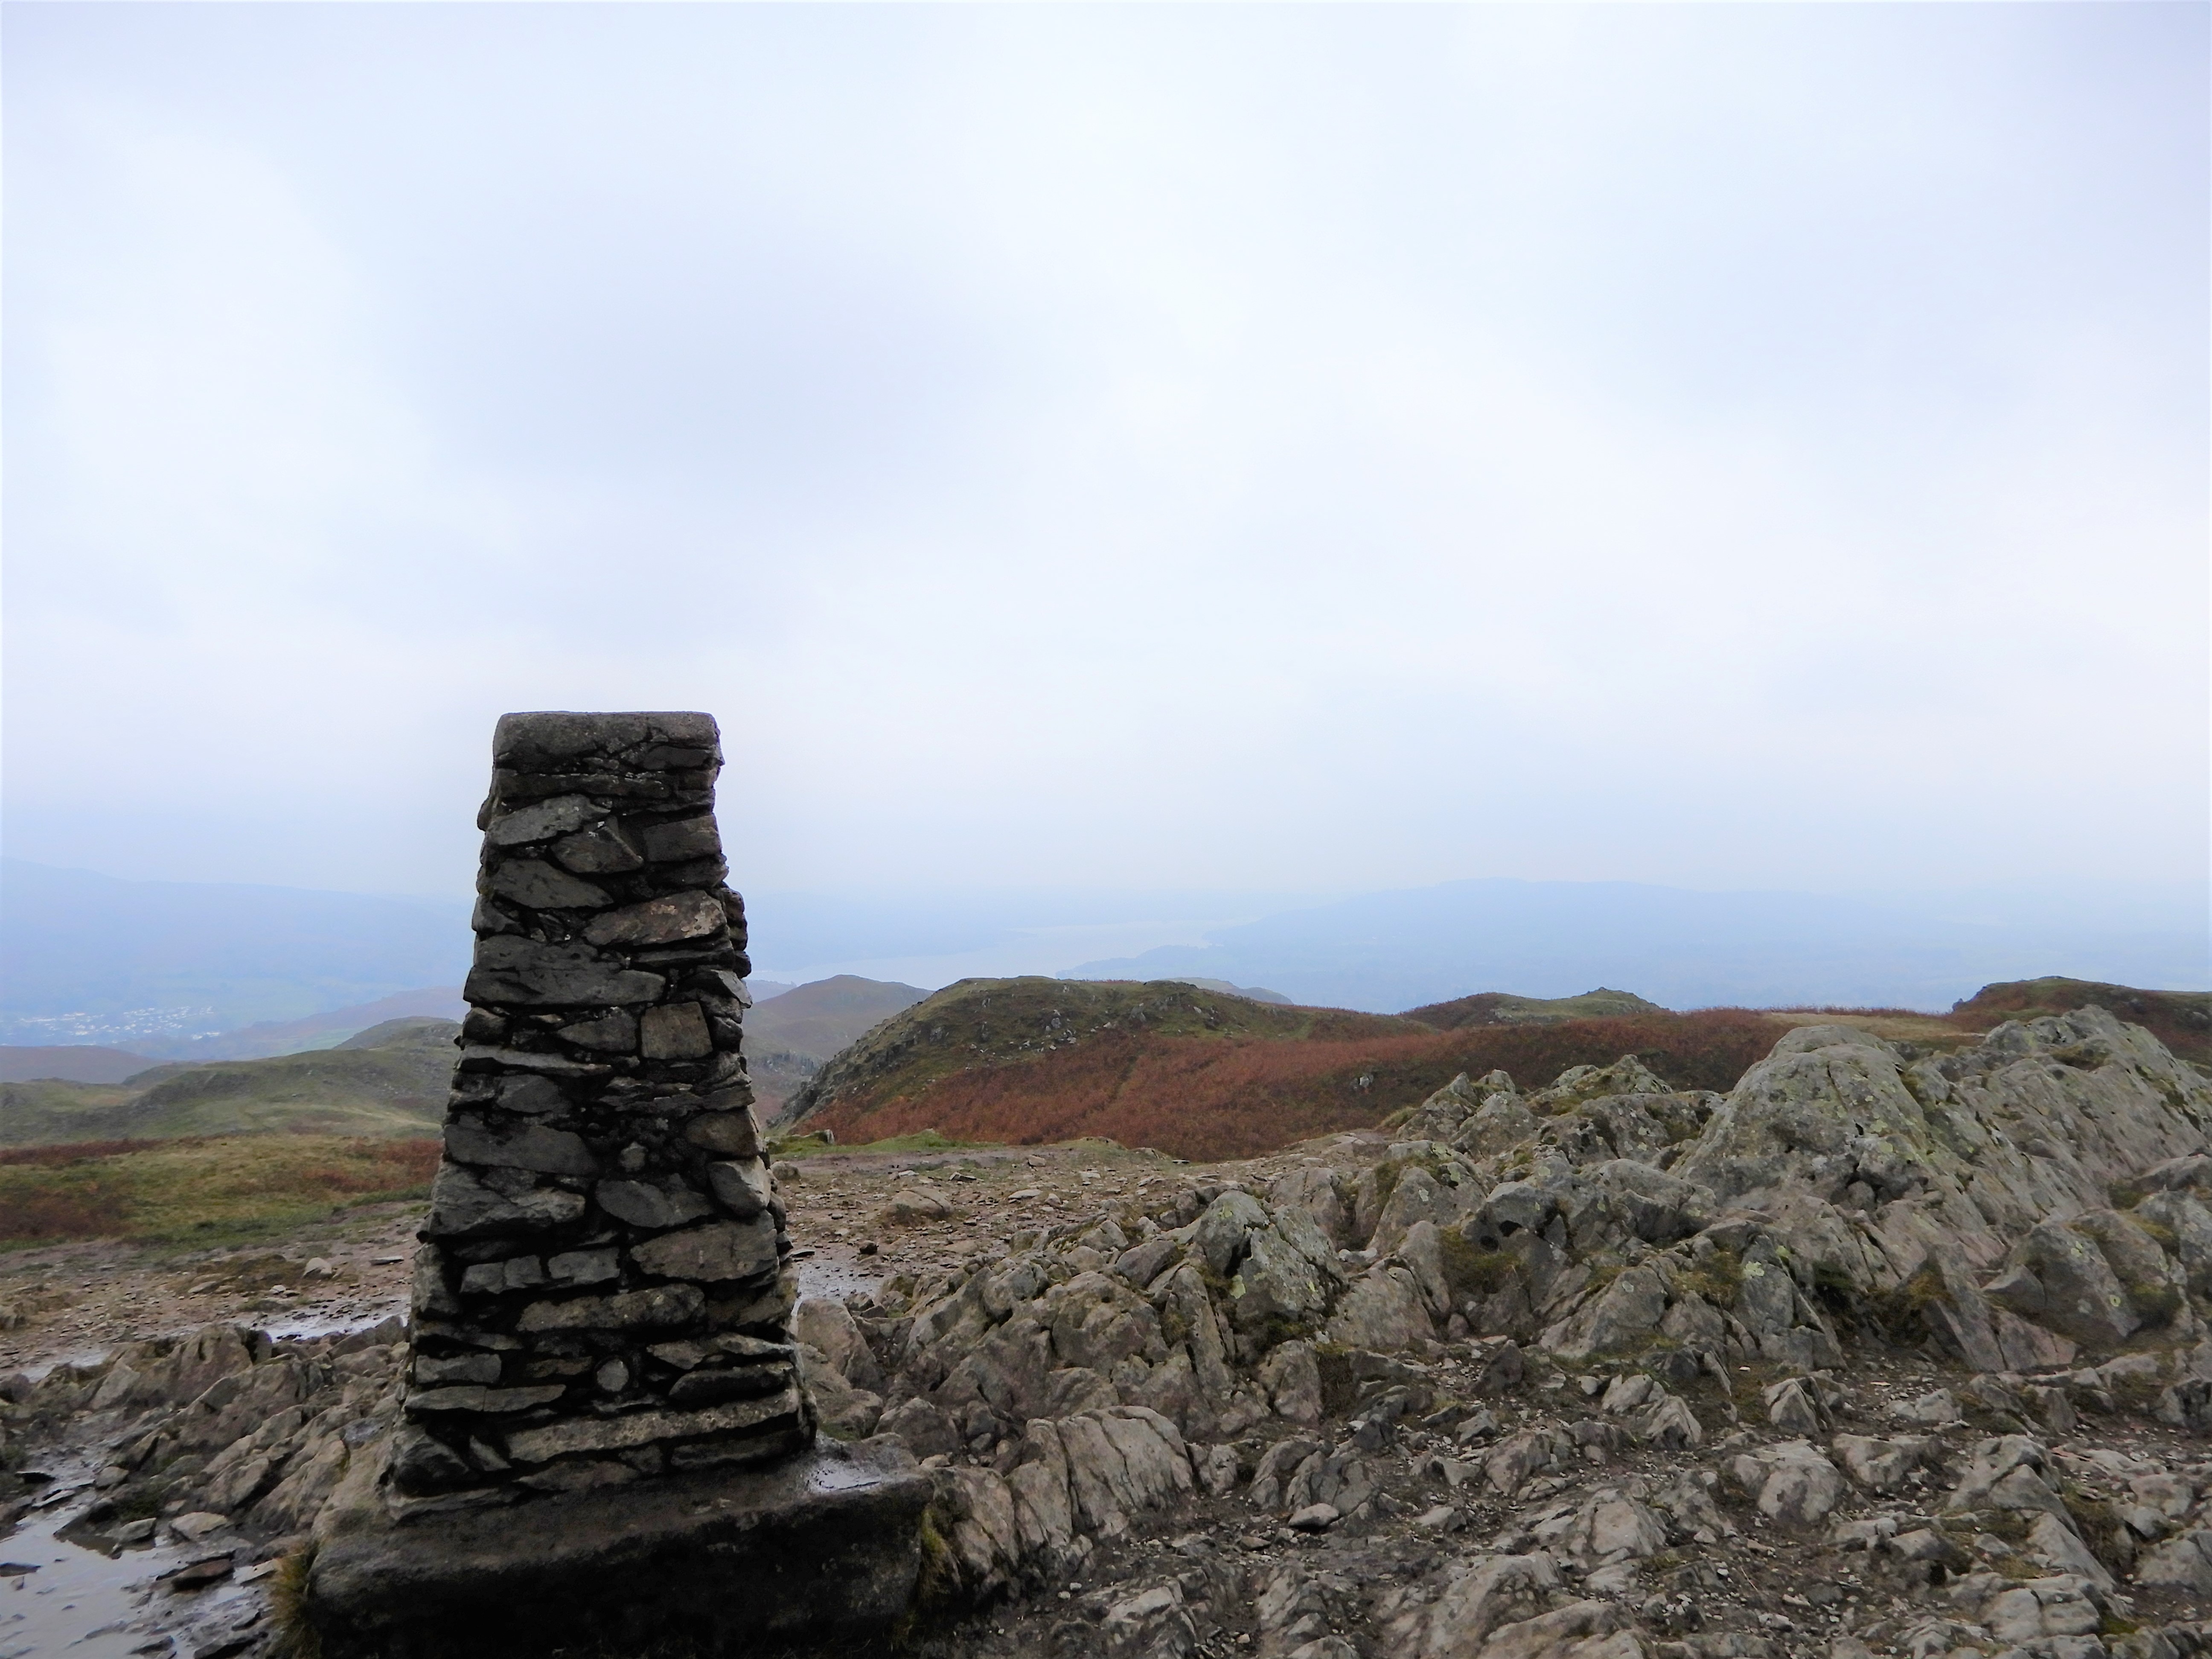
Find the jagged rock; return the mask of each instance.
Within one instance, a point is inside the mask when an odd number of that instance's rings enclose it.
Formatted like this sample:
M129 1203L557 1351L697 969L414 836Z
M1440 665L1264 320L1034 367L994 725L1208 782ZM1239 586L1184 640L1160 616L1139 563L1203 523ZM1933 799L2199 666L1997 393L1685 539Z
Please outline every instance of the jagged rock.
M2212 1595L2212 1534L2200 1530L2163 1542L2138 1557L2132 1577L2139 1585L2171 1587L2199 1595Z
M1175 1425L1155 1412L1127 1407L1078 1414L1055 1423L1039 1420L1028 1425L1014 1478L1033 1468L1043 1471L1013 1486L1018 1520L1024 1506L1048 1520L1065 1513L1069 1526L1091 1537L1111 1539L1127 1533L1133 1516L1191 1492L1194 1483L1187 1449ZM1067 1547L1065 1533L1047 1536L1043 1552L1054 1558Z
M1559 1453L1558 1440L1552 1431L1540 1427L1522 1430L1499 1444L1484 1462L1485 1474L1492 1486L1501 1496L1510 1497L1534 1474L1551 1465Z
M1553 1557L1547 1553L1480 1558L1455 1577L1419 1623L1419 1634L1404 1633L1418 1642L1421 1659L1458 1659L1480 1651L1492 1635L1504 1626L1517 1625L1542 1613L1562 1582Z
M1399 1352L1433 1340L1436 1330L1410 1268L1379 1262L1352 1284L1338 1304L1326 1333L1329 1340L1348 1346L1384 1352Z
M1179 1584L1172 1581L1116 1601L1107 1609L1099 1623L1099 1636L1109 1659L1182 1659L1195 1650L1198 1641L1197 1632Z
M914 1397L880 1414L876 1428L878 1433L896 1435L919 1457L956 1452L962 1444L958 1432L945 1413L926 1400Z
M1639 1659L1644 1651L1632 1630L1623 1628L1627 1616L1623 1610L1604 1601L1586 1599L1525 1620L1498 1627L1477 1652L1477 1659Z
M1984 1289L1984 1294L2011 1311L2092 1347L2109 1347L2126 1340L2142 1321L2095 1238L2060 1220L2048 1220L2035 1226L2014 1249L2011 1267Z
M2030 1554L2056 1572L2076 1575L2091 1582L2100 1591L2109 1592L2116 1586L2112 1575L2096 1558L2067 1523L2055 1515L2044 1512L2031 1524L2027 1543Z
M1408 1231L1421 1222L1443 1227L1457 1222L1465 1206L1460 1188L1418 1162L1395 1159L1382 1167L1395 1170L1395 1181L1389 1198L1382 1206L1368 1238L1368 1247L1384 1255L1397 1251ZM1439 1169L1451 1169L1439 1160Z
M1546 1540L1592 1566L1649 1557L1667 1547L1667 1530L1656 1512L1638 1498L1616 1489L1601 1489L1585 1500L1555 1540Z
M1771 1425L1779 1432L1806 1438L1822 1431L1826 1424L1811 1389L1804 1378L1790 1378L1771 1385L1762 1391L1762 1402Z
M2044 1477L2049 1464L2047 1451L2028 1437L2014 1435L1988 1438L1973 1447L1967 1468L1943 1505L1947 1512L1986 1507L2012 1510L2039 1510L2065 1518L2064 1501Z
M1649 1267L1632 1267L1620 1273L1577 1315L1544 1332L1541 1346L1563 1359L1577 1362L1601 1353L1625 1352L1644 1345L1656 1330L1666 1310L1665 1285L1656 1273Z
M1638 1444L1673 1450L1690 1449L1702 1445L1705 1435L1702 1425L1686 1401L1679 1396L1666 1394L1629 1418L1629 1431Z
M863 1438L875 1433L884 1413L881 1395L855 1387L827 1354L810 1342L799 1341L794 1345L799 1375L814 1404L822 1428L842 1440Z
M959 1597L975 1604L985 1604L1015 1587L1024 1567L1023 1541L1013 1492L1004 1479L988 1469L948 1468L933 1473L932 1508L938 1518L938 1534L945 1547L945 1564L955 1577Z
M1264 1511L1279 1511L1283 1506L1283 1489L1296 1470L1321 1449L1312 1439L1293 1437L1276 1443L1259 1459L1247 1498L1254 1506Z
M1269 1189L1267 1203L1277 1214L1288 1208L1305 1211L1331 1246L1347 1245L1352 1237L1353 1210L1340 1173L1317 1162L1307 1164L1280 1176Z
M1764 1448L1737 1456L1733 1468L1739 1484L1756 1495L1757 1508L1770 1518L1800 1526L1808 1526L1826 1516L1844 1493L1843 1479L1832 1463L1809 1443L1799 1439Z
M1310 1345L1300 1340L1285 1343L1271 1352L1256 1373L1278 1414L1291 1421L1308 1425L1317 1425L1322 1419L1322 1382L1318 1366Z
M830 1297L800 1297L794 1309L792 1323L793 1336L817 1348L838 1373L858 1389L879 1390L884 1382L882 1369L850 1312L842 1302Z
M1876 1492L1889 1493L1901 1490L1915 1470L1933 1463L1940 1455L1940 1443L1926 1437L1886 1439L1846 1434L1835 1437L1830 1446L1834 1456L1856 1485Z
M2099 1591L2092 1581L2076 1575L2057 1575L2021 1583L2010 1583L1993 1574L1977 1573L1960 1580L1950 1592L1954 1604L1986 1630L1995 1642L2008 1645L2026 1644L2041 1638L2084 1636L2095 1632L2102 1620Z

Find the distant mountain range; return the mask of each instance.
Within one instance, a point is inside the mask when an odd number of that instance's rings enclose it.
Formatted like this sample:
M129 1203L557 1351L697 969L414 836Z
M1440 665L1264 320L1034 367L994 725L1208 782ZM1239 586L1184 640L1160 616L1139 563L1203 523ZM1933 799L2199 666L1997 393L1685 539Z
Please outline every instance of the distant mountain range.
M2179 990L2212 987L2212 933L2203 895L2178 890L2165 907L2130 896L2101 907L2092 894L2064 904L2014 895L1891 896L1857 899L1786 892L1705 892L1625 883L1529 882L1499 878L1372 894L1217 930L1206 945L1160 947L1132 957L1088 962L1065 971L1073 979L1207 979L1275 986L1299 1002L1385 1012L1443 1002L1510 983L1535 996L1569 996L1592 984L1629 985L1665 1006L1842 1005L1944 1009L1987 983L2058 975Z
M1442 1004L1508 984L1534 998L1577 995L1593 984L1625 986L1667 1007L1839 1004L1944 1009L1982 984L2059 975L2177 990L2212 987L2212 936L2205 888L2052 883L2047 890L1838 896L1784 892L1711 893L1643 884L1483 879L1289 907L1280 895L1065 892L843 896L766 894L752 905L755 948L782 962L941 955L1014 933L1054 938L1079 923L1171 915L1258 916L1252 921L1164 935L1206 939L1060 968L1066 979L1180 980L1242 995L1381 1012ZM459 1012L450 991L465 975L472 945L465 902L246 885L135 881L0 859L0 1043L34 1048L103 1047L150 1058L237 1059L325 1045L388 1017ZM756 987L761 1039L795 1055L822 1054L827 1036L772 1037L771 985ZM836 984L922 978L921 966ZM834 1019L895 1013L870 1002Z
M369 1003L420 988L458 985L467 972L472 945L466 901L396 897L240 884L131 881L5 858L0 870L0 1042L34 1045L98 1043L147 1054L261 1022L283 1022Z

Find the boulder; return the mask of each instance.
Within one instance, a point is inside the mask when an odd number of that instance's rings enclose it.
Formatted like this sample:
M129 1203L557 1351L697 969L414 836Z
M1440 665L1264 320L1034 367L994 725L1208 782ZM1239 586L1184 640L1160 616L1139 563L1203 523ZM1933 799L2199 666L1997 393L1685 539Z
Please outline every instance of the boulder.
M1479 1651L1498 1629L1531 1619L1548 1609L1552 1595L1563 1583L1550 1553L1479 1557L1452 1577L1428 1613L1419 1640L1420 1659L1461 1659Z

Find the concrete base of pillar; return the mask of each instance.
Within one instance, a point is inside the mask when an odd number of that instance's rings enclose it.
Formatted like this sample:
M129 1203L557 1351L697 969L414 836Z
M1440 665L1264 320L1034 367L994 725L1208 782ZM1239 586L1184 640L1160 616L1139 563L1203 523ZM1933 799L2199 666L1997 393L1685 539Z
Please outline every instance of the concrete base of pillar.
M392 1523L377 1505L359 1502L319 1536L301 1610L329 1659L496 1659L513 1654L735 1655L881 1632L911 1607L921 1565L921 1522L932 1486L901 1444L888 1439L847 1445L830 1442L775 1468L684 1474Z

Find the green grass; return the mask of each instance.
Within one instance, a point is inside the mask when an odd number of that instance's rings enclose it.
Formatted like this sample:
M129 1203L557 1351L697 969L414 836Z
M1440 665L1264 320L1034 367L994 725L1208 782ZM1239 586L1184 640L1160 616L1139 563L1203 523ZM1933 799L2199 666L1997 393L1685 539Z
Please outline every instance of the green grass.
M453 1065L451 1045L412 1045L359 1049L323 1049L269 1059L161 1068L117 1087L50 1081L0 1084L0 1145L22 1146L109 1139L222 1135L278 1131L335 1135L416 1137L437 1131Z
M22 1248L71 1239L112 1237L152 1242L214 1243L279 1233L360 1204L426 1197L440 1152L435 1140L302 1135L258 1135L40 1147L0 1153L0 1248Z

